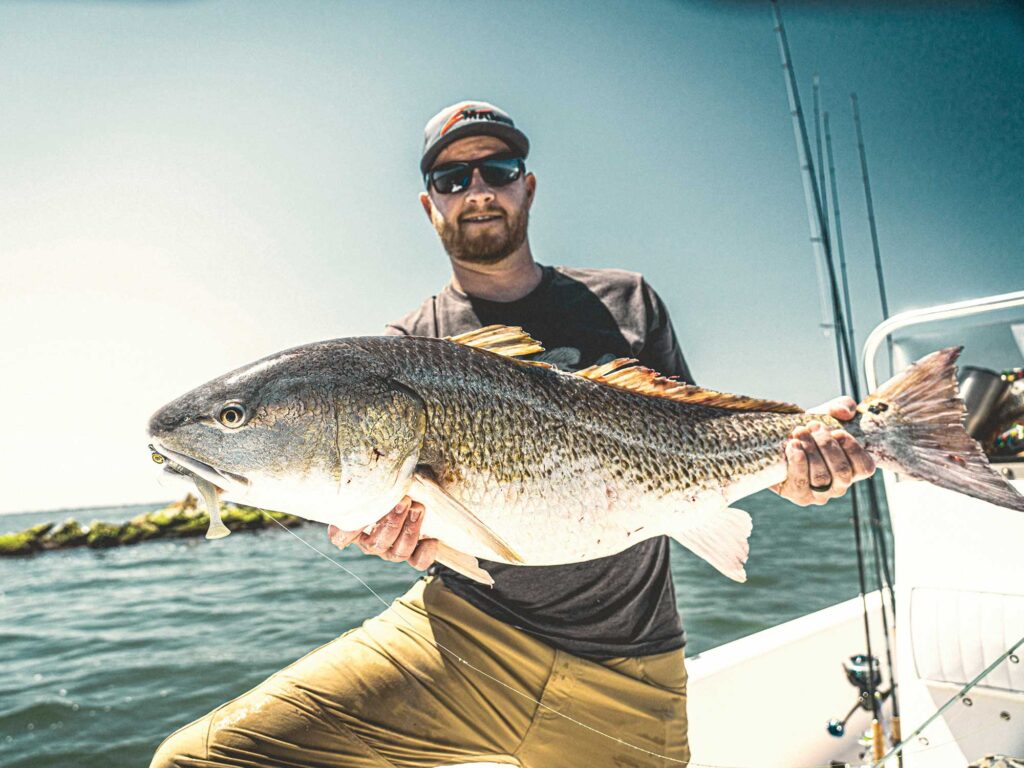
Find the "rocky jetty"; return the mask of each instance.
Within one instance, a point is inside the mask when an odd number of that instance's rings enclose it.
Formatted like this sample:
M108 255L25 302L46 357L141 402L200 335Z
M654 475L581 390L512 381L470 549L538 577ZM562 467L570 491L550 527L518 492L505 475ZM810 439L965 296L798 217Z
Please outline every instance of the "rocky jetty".
M61 523L43 523L16 533L0 534L0 556L32 555L40 552L85 546L98 549L134 544L149 540L203 536L209 525L209 515L199 507L196 497L189 493L184 499L159 510L139 515L122 523L111 523L95 520L84 526L72 517ZM241 505L225 504L220 508L224 524L233 532L258 530L269 527L277 528L276 520L289 528L303 523L303 519L282 513L265 511Z

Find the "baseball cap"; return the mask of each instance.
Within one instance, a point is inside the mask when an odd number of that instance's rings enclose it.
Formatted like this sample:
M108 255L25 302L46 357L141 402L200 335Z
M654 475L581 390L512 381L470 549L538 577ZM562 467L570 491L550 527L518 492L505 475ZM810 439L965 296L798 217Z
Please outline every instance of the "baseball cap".
M456 140L475 135L490 135L505 141L513 151L525 158L529 150L529 141L525 134L516 127L512 119L506 112L491 104L481 101L462 101L440 110L425 126L423 152L420 164L421 173L426 174L443 149Z

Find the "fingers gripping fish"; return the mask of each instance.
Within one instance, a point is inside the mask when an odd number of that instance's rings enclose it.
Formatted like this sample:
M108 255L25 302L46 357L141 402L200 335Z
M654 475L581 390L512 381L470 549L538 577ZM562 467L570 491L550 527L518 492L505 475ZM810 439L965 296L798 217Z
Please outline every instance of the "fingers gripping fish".
M473 558L528 565L565 564L611 555L652 536L669 535L735 580L744 581L751 519L730 504L786 478L785 444L794 427L817 420L852 433L881 466L1013 509L1024 509L1024 498L990 467L980 447L963 429L964 406L957 394L954 364L960 349L947 349L929 355L879 388L861 403L854 421L843 423L789 404L717 392L679 383L622 358L572 374L520 358L543 349L519 329L494 326L452 338L366 337L321 342L287 350L213 380L163 407L149 422L155 450L221 490L225 497L358 531L375 522L407 493L427 507L422 535L440 539L450 556L486 583Z

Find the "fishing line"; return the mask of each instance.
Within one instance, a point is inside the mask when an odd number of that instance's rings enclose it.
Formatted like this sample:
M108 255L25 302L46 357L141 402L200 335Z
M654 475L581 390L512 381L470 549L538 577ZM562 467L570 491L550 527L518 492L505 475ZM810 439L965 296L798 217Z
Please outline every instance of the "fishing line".
M1002 727L1007 727L1007 722L994 722L986 725L982 725L975 729L964 734L960 737L954 737L946 741L934 744L929 741L926 745L923 745L917 749L913 753L915 757L922 754L932 752L937 749L945 748L954 745L959 746L964 739L976 739L981 735L986 734ZM960 713L957 715L946 720L947 724L952 723L958 717ZM968 710L965 706L963 710Z
M895 755L900 754L908 742L917 736L955 702L963 699L966 694L1024 643L1024 635L972 680L951 697L917 728L876 762L872 764L872 768L881 768L886 760Z
M652 751L605 732L563 713L540 701L529 694L506 683L474 665L435 639L422 634L409 620L396 610L395 615L399 616L414 635L447 654L458 662L509 691L547 711L592 733L615 742L620 745L658 759L694 768L757 768L752 766L729 766L700 763L678 759ZM386 608L391 608L390 604L382 597L364 580L337 560L322 552L290 529L263 509L258 509L261 513L318 555L338 567L366 588ZM814 765L801 768L831 768L831 765Z

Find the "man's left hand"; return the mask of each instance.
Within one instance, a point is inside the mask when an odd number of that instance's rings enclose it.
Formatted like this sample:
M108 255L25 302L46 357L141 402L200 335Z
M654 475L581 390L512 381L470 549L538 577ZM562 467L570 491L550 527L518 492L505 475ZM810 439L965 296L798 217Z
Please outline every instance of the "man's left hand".
M819 505L844 494L853 482L869 477L875 472L875 462L852 436L843 429L831 430L820 421L795 428L785 448L788 470L786 481L771 487L773 491L800 506ZM825 413L840 421L848 421L854 417L856 405L851 397L839 397L816 408L810 412Z

